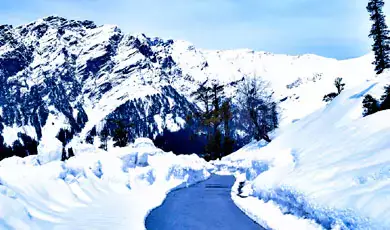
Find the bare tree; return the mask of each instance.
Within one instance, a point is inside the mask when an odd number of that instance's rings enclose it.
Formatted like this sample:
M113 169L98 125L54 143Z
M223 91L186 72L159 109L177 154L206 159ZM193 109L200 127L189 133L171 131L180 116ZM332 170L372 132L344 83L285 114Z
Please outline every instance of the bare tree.
M272 94L269 89L269 84L264 81L260 78L252 77L245 77L238 87L237 97L240 114L240 122L248 134L252 137L259 141L263 139L270 143L271 140L267 133L278 127L278 119L277 106L275 102L273 101Z
M342 82L343 79L339 77L337 78L336 78L334 83L336 88L337 88L337 92L338 96L344 89L345 85L346 84Z
M337 92L333 92L328 94L323 97L323 101L325 102L329 102L331 101L339 95L344 89L345 85L346 84L342 82L343 79L339 77L335 79L334 84L337 90Z

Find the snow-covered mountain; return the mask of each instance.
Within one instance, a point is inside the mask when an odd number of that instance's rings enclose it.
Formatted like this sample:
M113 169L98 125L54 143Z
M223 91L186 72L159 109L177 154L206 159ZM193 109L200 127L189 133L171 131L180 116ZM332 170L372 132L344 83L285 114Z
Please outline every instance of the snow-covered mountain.
M7 25L0 26L0 151L3 157L17 153L22 156L36 153L38 144L44 142L56 142L64 146L76 136L78 141L85 141L99 145L99 133L105 129L111 134L115 128L115 119L128 123L131 141L138 137L153 137L165 129L175 131L184 127L186 115L199 109L189 96L192 91L196 90L198 84L208 79L215 80L227 85L225 94L231 97L235 95L235 86L231 83L239 80L246 76L254 76L261 77L270 82L275 98L281 102L282 124L287 124L306 115L323 106L322 98L324 94L333 91L333 82L336 77L343 77L348 87L357 85L375 76L370 55L355 59L342 61L311 55L293 56L273 54L246 50L213 51L198 49L188 42L148 38L144 35L129 35L124 33L116 26L108 25L98 26L90 21L77 21L51 16L22 26L14 27Z

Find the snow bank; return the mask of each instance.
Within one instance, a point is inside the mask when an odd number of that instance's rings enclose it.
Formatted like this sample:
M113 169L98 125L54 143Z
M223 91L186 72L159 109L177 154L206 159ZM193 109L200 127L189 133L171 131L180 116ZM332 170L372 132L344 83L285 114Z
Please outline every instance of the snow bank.
M43 164L48 162L61 160L63 147L62 143L54 136L50 137L47 137L42 140L38 146L37 151L38 149L38 157L39 161Z
M167 193L173 189L193 184L209 178L208 166L206 162L195 155L187 156L176 156L172 153L167 153L156 148L149 139L137 140L134 145L124 148L117 148L109 152L94 150L92 146L80 145L80 148L73 146L77 155L65 162L57 161L49 161L39 164L37 157L21 158L15 157L6 159L0 162L0 228L11 229L76 229L144 229L144 219L149 211L162 203ZM88 150L84 153L79 149Z
M219 169L227 169L232 172L233 167L237 169L237 174L245 180L245 188L250 198L235 199L236 203L253 218L261 217L263 222L270 223L272 217L263 214L267 206L277 207L284 214L314 221L327 229L390 229L390 201L389 197L390 185L390 124L387 120L390 116L390 111L383 111L367 117L362 117L362 101L365 94L369 93L378 98L383 91L383 86L390 80L383 76L375 81L369 81L355 88L345 91L326 107L278 131L277 137L268 145L264 147L256 143L252 143L221 161L215 163ZM291 227L278 225L275 229L291 229Z
M320 225L316 223L312 220L299 218L291 214L285 214L278 205L271 201L266 202L258 198L252 196L248 196L247 192L250 192L250 188L246 186L240 188L240 184L245 182L245 174L238 174L236 182L233 186L231 196L236 205L248 216L263 227L269 229L304 229L306 230L323 229Z

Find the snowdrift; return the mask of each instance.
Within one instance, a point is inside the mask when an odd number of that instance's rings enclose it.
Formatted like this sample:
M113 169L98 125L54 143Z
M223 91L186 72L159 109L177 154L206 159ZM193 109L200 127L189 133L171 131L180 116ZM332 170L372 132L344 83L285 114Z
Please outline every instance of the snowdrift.
M261 143L252 143L221 161L215 163L219 170L233 172L237 169L237 177L246 184L242 189L243 194L251 196L247 198L234 197L237 204L250 216L264 225L276 229L292 229L292 225L284 225L275 221L276 216L264 211L270 207L278 207L278 212L287 216L310 220L306 228L347 229L390 229L390 122L388 122L390 111L382 111L367 117L362 117L362 101L365 95L369 93L378 99L383 92L383 86L389 82L389 77L380 76L374 81L368 81L357 87L345 91L332 102L325 107L299 121L277 131L276 138L268 145L264 147Z
M176 156L172 153L167 153L156 148L149 139L139 139L131 147L113 149L111 152L107 152L83 145L78 148L74 146L76 155L65 162L57 161L48 161L51 157L51 152L45 159L44 154L22 158L14 157L6 159L0 162L0 229L144 229L144 219L150 210L161 204L168 192L173 189L190 185L209 178L209 173L206 167L210 167L206 162L195 155L185 156ZM44 159L44 164L39 159Z

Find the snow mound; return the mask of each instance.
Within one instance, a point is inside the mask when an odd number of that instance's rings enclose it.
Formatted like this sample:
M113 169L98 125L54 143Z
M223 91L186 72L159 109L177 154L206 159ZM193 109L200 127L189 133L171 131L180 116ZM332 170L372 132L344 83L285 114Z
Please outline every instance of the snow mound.
M389 82L389 78L385 76L379 76L376 80L368 81L356 87L346 90L327 106L300 120L279 130L275 139L265 147L257 143L252 143L244 148L216 163L218 168L228 168L232 173L236 167L236 173L245 180L245 188L250 199L256 199L266 205L277 207L286 215L293 215L300 218L312 220L326 229L390 229L390 204L389 200L390 182L390 123L386 121L390 115L390 111L382 111L367 117L362 117L362 101L365 95L369 93L378 99L382 93L384 85ZM256 209L256 202L247 202L244 197L238 204L244 210L260 214L262 210L261 205ZM290 229L286 226L280 226L275 229Z
M139 138L137 139L136 139L134 143L134 147L138 148L145 147L155 147L153 141L147 138Z
M48 162L61 160L63 147L62 143L54 136L50 136L52 137L47 137L41 141L39 145L38 146L38 156L39 162L43 164Z
M101 229L144 229L144 219L149 211L162 203L167 193L173 189L188 186L209 178L208 166L206 162L195 155L185 156L177 156L172 153L167 153L156 148L150 140L137 140L133 146L113 150L109 152L101 151L95 151L93 146L80 145L81 150L88 150L83 152L75 145L73 147L77 155L64 162L58 161L50 161L40 164L33 157L23 158L14 157L6 159L0 162L0 228L11 229L72 229L76 228Z

